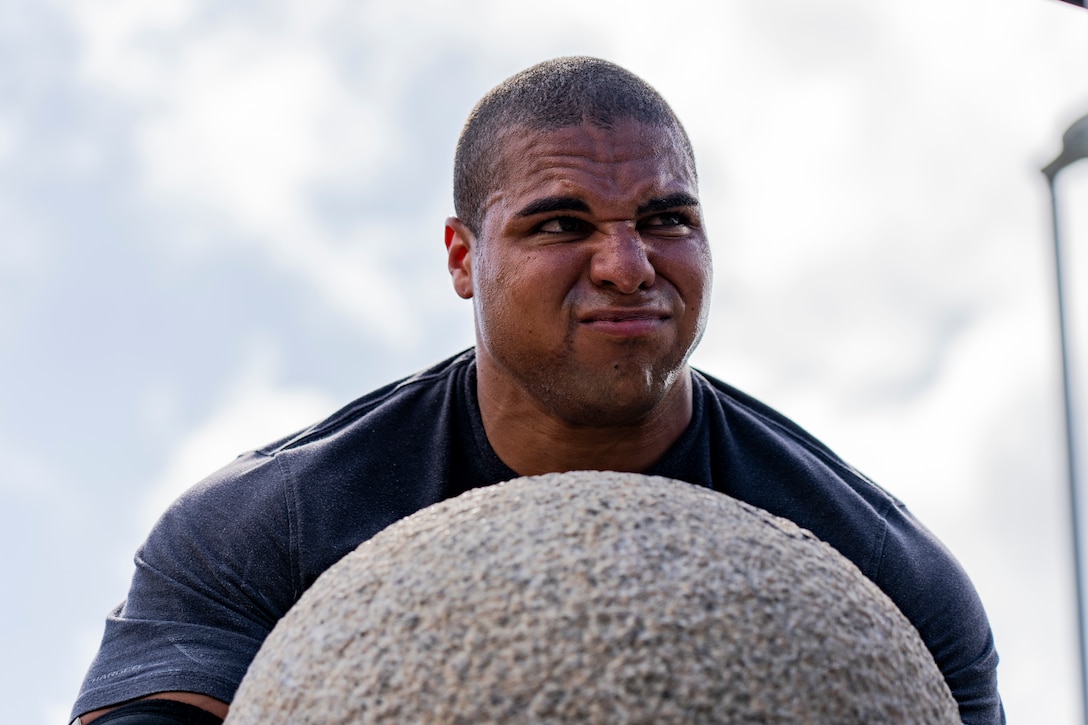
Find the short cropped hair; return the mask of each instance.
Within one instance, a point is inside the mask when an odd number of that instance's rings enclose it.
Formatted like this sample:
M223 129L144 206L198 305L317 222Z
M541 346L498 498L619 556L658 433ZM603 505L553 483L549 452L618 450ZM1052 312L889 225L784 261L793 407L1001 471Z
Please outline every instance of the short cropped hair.
M619 121L635 121L672 130L695 175L694 155L688 136L673 111L658 92L636 75L608 61L590 57L563 57L539 63L511 77L493 89L480 100L468 117L457 144L454 167L454 201L456 214L474 234L479 234L483 219L485 200L498 182L496 163L501 153L505 130L517 125L535 131L551 131L587 123L609 130Z

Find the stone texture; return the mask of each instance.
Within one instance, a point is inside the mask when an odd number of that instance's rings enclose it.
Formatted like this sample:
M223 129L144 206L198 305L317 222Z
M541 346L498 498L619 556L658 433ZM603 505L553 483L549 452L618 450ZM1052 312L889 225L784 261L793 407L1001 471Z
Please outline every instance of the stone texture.
M676 481L630 474L578 472L524 478L471 492L426 509L386 529L326 572L274 629L252 665L233 703L227 724L413 722L502 723L958 723L955 703L917 632L886 597L846 559L799 527L721 494Z

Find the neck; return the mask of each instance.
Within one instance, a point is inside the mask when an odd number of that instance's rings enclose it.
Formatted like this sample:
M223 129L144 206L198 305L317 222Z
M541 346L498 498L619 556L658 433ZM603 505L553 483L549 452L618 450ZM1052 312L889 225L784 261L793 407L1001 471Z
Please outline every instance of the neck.
M611 426L581 426L562 420L536 403L530 396L493 383L484 371L478 369L478 398L486 435L494 451L505 464L521 476L577 470L611 470L623 472L644 472L660 459L683 433L692 418L692 387L690 369L685 367L672 387L650 414L628 424Z

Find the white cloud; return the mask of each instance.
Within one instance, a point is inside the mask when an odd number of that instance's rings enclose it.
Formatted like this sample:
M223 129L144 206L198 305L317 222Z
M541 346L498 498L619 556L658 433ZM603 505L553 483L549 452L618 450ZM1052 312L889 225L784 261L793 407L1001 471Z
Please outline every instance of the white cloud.
M246 245L282 269L307 281L317 293L393 347L417 342L422 327L411 295L393 281L390 259L407 243L407 229L372 220L335 230L314 205L314 194L321 185L375 182L388 159L401 155L399 130L378 109L389 109L403 89L383 67L368 68L368 93L348 88L323 45L323 34L335 19L331 2L307 10L293 4L285 15L260 24L207 20L192 6L176 2L153 10L138 3L120 2L73 7L86 49L82 70L85 80L98 89L122 94L142 110L133 137L145 178L144 194L153 206L171 209L185 221L179 228L158 236L153 243L175 242L173 253L185 256L215 254L223 243Z
M369 166L380 168L383 156L397 153L398 134L360 98L354 97L338 81L327 59L314 47L283 50L279 40L231 29L206 35L172 72L169 102L141 131L139 146L148 176L148 195L202 209L236 228L234 238L253 243L279 266L306 279L321 294L394 346L414 340L419 331L403 292L390 279L387 243L405 232L356 228L346 234L330 231L312 205L313 188L320 181Z
M14 149L15 141L15 132L13 120L5 115L0 115L0 168L2 168Z
M156 84L161 69L154 51L157 39L190 21L197 6L184 0L165 0L153 3L145 3L138 0L55 0L54 4L61 8L64 15L75 23L83 56L83 71L86 77L107 85L110 89L134 95L143 95Z
M275 38L231 29L204 35L163 80L171 81L168 106L158 110L142 131L140 149L147 165L152 194L191 196L227 215L249 232L257 232L283 245L315 220L309 217L307 187L321 176L337 172L337 164L363 165L376 163L384 152L396 151L396 137L378 115L350 95L337 80L327 60L310 48L283 49Z
M21 438L0 427L0 457L5 463L0 474L0 500L7 501L9 506L15 503L39 510L50 510L52 514L49 525L58 529L68 526L84 512L85 494L79 487L72 485L72 472L50 459L48 453L16 442ZM15 421L9 419L5 424L10 425Z

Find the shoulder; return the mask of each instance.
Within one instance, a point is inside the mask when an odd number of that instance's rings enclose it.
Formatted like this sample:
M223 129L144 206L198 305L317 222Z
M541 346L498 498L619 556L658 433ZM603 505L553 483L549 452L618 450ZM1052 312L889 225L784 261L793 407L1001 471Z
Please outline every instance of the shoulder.
M801 498L797 503L807 509L815 502L804 499L817 493L846 500L860 497L866 504L858 514L874 514L880 519L903 504L897 498L842 458L827 445L784 414L752 396L706 373L696 370L693 375L696 394L702 396L705 423L712 428L712 444L731 446L730 454L737 459L737 465L732 467L732 475L744 474L754 468L760 473L760 488L765 493L775 492L784 495L791 490ZM780 485L768 488L761 483L769 477L780 477ZM789 483L802 484L799 488L790 487Z
M410 442L425 435L433 439L435 430L447 425L448 419L462 415L468 383L475 375L475 354L470 349L428 368L375 389L344 406L324 419L242 455L200 483L179 499L178 504L217 501L225 504L239 497L273 503L277 497L288 506L299 500L295 487L320 488L330 477L341 478L348 473L378 470L395 458L403 461L411 450Z
M258 545L281 561L281 572L298 571L297 550L316 523L323 521L329 508L353 494L343 483L367 481L375 485L382 479L376 473L389 456L397 455L397 447L386 444L389 439L404 440L404 427L420 427L420 421L434 419L413 414L412 407L431 407L431 398L446 396L445 388L471 368L475 359L470 351L366 394L322 421L234 459L183 493L163 514L143 547L142 555L155 559L193 558L193 546L208 552L244 553L238 542Z
M267 456L275 456L287 451L321 442L373 420L392 422L405 418L404 409L416 406L432 406L440 399L448 396L452 387L462 385L475 375L475 350L469 349L428 368L380 387L351 402L320 422L275 441L259 449L258 453Z
M764 429L768 434L793 443L849 477L879 490L892 501L894 497L840 457L829 447L787 416L756 398L702 371L695 370L693 376L697 389L726 408L734 420Z
M238 540L260 541L269 550L280 551L282 560L293 560L283 569L298 572L305 586L313 576L312 567L325 564L309 562L312 548L327 549L330 543L320 541L333 535L345 538L329 557L340 553L343 546L353 546L400 515L430 501L417 488L426 486L430 476L415 467L436 444L436 428L441 429L446 419L458 415L460 395L451 394L452 390L463 391L466 378L473 374L475 357L471 350L370 392L315 424L241 456L192 487L175 502L155 528L151 539L203 541L205 546L236 550ZM383 506L391 495L404 495L406 502L387 512Z

